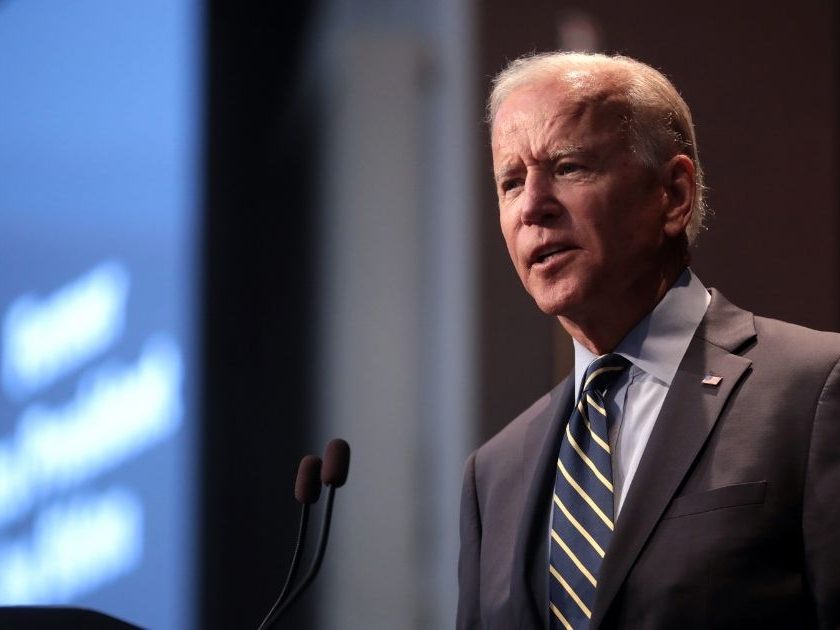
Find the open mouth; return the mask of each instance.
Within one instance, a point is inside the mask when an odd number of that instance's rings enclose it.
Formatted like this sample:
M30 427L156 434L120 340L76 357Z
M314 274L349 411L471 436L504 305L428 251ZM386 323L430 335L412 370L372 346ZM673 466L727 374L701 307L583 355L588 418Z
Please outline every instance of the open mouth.
M565 252L570 251L569 247L561 245L556 245L548 247L537 252L532 259L532 264L537 265L548 263L555 259Z

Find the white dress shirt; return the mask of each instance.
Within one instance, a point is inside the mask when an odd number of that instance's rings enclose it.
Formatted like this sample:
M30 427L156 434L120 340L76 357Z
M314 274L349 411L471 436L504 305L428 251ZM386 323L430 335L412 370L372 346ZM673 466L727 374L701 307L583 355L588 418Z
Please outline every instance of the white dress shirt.
M669 388L691 340L707 309L712 296L688 267L652 311L629 332L613 351L627 358L632 363L606 392L605 401L610 424L609 441L611 447L614 494L614 523L619 519L620 511ZM575 358L575 399L577 399L584 373L589 364L598 357L573 339ZM550 531L553 526L553 508L549 512L548 559L549 564L551 547ZM545 620L548 625L549 607L545 606ZM551 582L550 572L545 571L546 578Z
M671 383L693 336L705 313L711 297L699 280L688 267L654 309L631 330L613 351L627 358L632 363L606 393L607 412L611 422L609 440L611 448L616 521ZM575 392L579 392L582 379L588 365L598 357L574 340L575 362Z

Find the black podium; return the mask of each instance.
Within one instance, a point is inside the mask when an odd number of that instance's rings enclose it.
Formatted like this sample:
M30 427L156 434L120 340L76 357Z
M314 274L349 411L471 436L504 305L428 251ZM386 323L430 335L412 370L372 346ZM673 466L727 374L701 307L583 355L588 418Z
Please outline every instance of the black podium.
M53 607L0 607L0 628L13 630L141 630L137 626L107 615L89 609L65 607Z

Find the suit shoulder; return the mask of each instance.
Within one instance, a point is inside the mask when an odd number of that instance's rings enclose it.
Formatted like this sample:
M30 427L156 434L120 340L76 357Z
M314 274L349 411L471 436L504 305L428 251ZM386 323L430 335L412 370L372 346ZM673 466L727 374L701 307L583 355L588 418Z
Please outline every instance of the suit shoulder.
M829 364L833 366L840 355L840 334L815 330L799 325L771 318L756 315L731 303L717 289L711 288L711 301L696 334L708 342L726 351L744 355L754 360L768 361L776 369L781 371L802 369L812 373L811 368L821 368Z
M815 366L820 363L831 367L840 359L840 333L814 330L803 326L770 318L755 316L755 324L757 337L755 347L767 351L780 361L790 364Z

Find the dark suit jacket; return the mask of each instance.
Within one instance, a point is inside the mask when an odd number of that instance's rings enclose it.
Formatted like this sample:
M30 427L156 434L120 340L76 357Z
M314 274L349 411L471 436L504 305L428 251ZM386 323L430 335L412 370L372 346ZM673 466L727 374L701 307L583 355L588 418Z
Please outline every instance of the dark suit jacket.
M840 627L840 335L819 332L755 316L734 306L713 290L713 298L672 383L623 506L601 569L591 628L651 629ZM547 617L547 521L561 431L571 411L573 379L569 377L468 458L461 509L458 629L504 630L545 628ZM723 377L717 387L700 383L707 373Z

